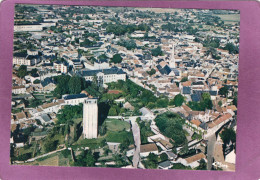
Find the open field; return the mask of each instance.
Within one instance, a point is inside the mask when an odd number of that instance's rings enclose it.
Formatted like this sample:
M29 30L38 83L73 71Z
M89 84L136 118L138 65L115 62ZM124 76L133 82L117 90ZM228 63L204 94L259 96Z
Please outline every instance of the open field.
M239 22L240 20L240 15L238 14L227 14L223 15L215 15L221 18L225 23L228 22Z
M57 154L56 155L50 158L46 159L42 161L38 161L39 165L48 166L58 166L59 164L59 158Z
M109 131L121 131L125 129L125 130L129 130L130 128L130 124L127 122L115 119L107 119L106 121L105 119L106 126Z
M106 141L109 142L116 142L121 143L127 139L129 139L132 145L133 141L134 143L133 137L131 132L124 131L118 132L109 131L106 136Z

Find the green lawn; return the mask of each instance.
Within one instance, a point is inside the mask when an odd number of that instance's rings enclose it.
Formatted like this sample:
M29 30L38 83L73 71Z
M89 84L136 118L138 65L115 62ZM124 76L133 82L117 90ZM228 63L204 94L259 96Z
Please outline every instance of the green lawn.
M105 121L107 129L107 130L112 131L121 131L125 129L125 130L129 130L130 128L130 124L127 122L116 119L106 119Z
M104 138L90 139L84 139L80 138L77 142L72 145L73 148L84 147L88 147L92 149L99 148L101 143Z
M120 143L124 142L127 138L129 139L131 144L135 143L134 142L133 137L131 132L123 131L118 132L108 131L106 135L106 137L105 137L107 142L116 142Z
M240 20L240 14L223 14L219 15L215 15L219 17L224 21L239 22Z

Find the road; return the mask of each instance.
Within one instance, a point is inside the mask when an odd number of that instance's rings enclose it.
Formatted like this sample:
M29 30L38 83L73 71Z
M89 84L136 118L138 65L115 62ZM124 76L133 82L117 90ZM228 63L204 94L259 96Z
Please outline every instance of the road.
M208 161L207 165L207 169L210 170L211 170L213 161L214 153L214 149L216 141L216 137L215 133L208 138L207 154L207 161Z
M131 120L132 127L132 131L135 143L135 150L133 158L133 166L134 168L138 168L139 163L140 159L140 146L141 142L140 137L140 129L137 123L136 124L136 119L134 118L129 119Z

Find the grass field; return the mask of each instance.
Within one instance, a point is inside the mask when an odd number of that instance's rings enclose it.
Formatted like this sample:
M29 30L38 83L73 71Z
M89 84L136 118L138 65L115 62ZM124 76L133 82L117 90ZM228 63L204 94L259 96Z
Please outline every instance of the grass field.
M227 14L223 15L215 15L221 18L225 23L232 22L239 22L240 20L240 14Z
M24 163L24 165L33 165L48 166L58 166L59 164L59 153L53 153L55 154L51 154L51 155L40 158L32 162Z
M133 137L131 132L124 131L118 132L109 131L109 133L108 131L106 137L105 137L107 142L116 142L120 143L124 142L127 138L129 139L131 144L135 143L134 142Z
M104 138L102 137L103 138L91 139L84 139L80 138L77 142L72 145L73 148L82 147L88 147L92 149L99 148L101 143Z
M38 161L38 164L42 166L58 166L59 164L59 158L57 154L55 156L48 158L42 161Z
M106 119L105 121L107 129L107 130L112 131L121 131L125 129L125 130L129 130L130 128L130 124L127 122L115 119Z

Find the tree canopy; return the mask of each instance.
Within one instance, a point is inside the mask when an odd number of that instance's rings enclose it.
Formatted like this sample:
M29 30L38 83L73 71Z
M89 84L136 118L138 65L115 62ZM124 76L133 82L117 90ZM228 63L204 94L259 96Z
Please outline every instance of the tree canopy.
M83 90L87 88L87 84L84 78L83 78L76 76L72 76L72 77L68 75L60 75L55 77L54 78L55 82L57 82L57 85L55 89L54 90L54 96L60 98L61 98L62 95L67 94L77 94L81 92Z
M176 146L180 146L184 144L186 142L186 138L185 133L182 127L183 123L184 125L185 120L183 119L177 114L169 112L167 112L157 116L155 120L157 126L162 133L166 136L173 139Z
M180 94L179 94L175 96L173 102L175 106L181 106L183 104L184 100L184 96L183 96Z
M160 46L155 47L157 48L151 50L152 56L156 56L157 57L158 56L162 56L163 55L163 51L162 51Z
M185 82L188 81L188 77L183 77L181 80L181 82Z
M223 49L226 50L228 50L230 54L238 54L239 53L239 49L237 45L236 47L233 43L227 43Z
M93 167L95 164L96 160L94 156L91 152L92 151L88 150L86 151L82 151L81 154L76 157L76 160L73 165L76 166L91 167Z
M234 130L230 128L228 129L229 128L224 128L224 130L220 135L221 139L223 140L224 144L228 144L231 140L232 143L236 143L236 134Z
M148 75L149 74L151 76L155 74L156 72L156 70L152 68L150 71L146 71Z
M72 120L75 118L77 118L82 117L83 113L83 106L81 105L71 106L68 105L64 106L64 108L59 110L57 115L58 121L58 123L62 124Z
M119 64L117 63L121 63L123 58L122 58L120 54L116 54L112 57L111 62Z
M27 74L27 66L23 65L21 65L18 70L18 71L17 75L21 78L24 78Z
M207 109L211 109L213 108L213 104L209 93L203 93L201 98L200 102L197 102L189 101L187 105L193 110L198 111L205 111Z
M225 96L226 97L228 93L228 87L226 86L224 86L219 89L219 94Z

